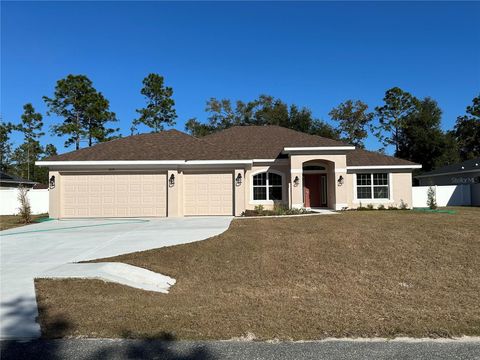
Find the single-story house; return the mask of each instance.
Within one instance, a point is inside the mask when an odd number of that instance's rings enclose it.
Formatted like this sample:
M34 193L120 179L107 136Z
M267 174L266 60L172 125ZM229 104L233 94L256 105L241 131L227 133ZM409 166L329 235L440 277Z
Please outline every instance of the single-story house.
M262 204L267 210L277 202L293 208L326 208L338 210L370 204L399 205L402 201L412 206L412 170L421 166L412 162L360 149L345 143L276 126L237 126L200 138L196 138L177 130L135 135L99 144L39 161L37 165L49 167L50 189L50 216L54 218L87 217L171 217L205 215L240 215L246 210Z
M0 171L0 189L3 190L15 189L20 187L22 186L28 188L32 188L38 183L33 181L29 180L5 173Z
M463 185L480 183L480 157L463 162L445 166L441 168L428 172L422 174L415 177L419 182L419 186L442 185Z

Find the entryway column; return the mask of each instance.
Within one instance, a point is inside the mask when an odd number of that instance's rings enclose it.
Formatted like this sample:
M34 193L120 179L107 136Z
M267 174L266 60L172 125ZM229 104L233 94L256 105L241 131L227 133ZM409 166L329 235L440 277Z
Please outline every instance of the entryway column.
M334 181L335 191L335 203L334 210L341 210L348 206L347 202L347 182L346 167L336 167L337 163L335 166L335 177Z
M59 171L50 171L49 174L48 185L49 183L49 217L55 219L59 219L61 216L61 210L62 206L61 201L62 201L61 196L61 177ZM50 185L50 180L52 182Z
M167 173L167 217L183 217L183 173L176 170L168 170Z
M233 187L234 185L234 216L240 216L245 210L245 173L244 169L235 169L234 172Z
M290 178L291 200L291 205L290 203L291 208L304 208L303 189L303 161L295 156L290 156Z

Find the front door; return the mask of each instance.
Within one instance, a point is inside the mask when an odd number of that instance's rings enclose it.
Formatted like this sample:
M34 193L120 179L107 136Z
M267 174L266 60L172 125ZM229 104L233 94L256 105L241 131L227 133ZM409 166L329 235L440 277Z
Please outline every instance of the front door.
M327 207L327 189L326 174L304 174L304 197L305 207L309 208L322 207Z

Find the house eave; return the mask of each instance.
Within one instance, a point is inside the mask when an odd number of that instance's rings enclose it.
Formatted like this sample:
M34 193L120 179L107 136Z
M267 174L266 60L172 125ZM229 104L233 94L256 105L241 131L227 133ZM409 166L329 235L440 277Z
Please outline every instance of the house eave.
M251 160L102 160L98 161L38 161L34 164L38 166L52 167L56 168L85 167L142 167L146 166L163 167L167 168L172 167L188 167L221 166L244 165L252 165L253 161Z
M376 165L356 166L347 166L346 170L379 170L398 169L418 169L422 168L422 165L417 164L413 164L411 165Z
M318 147L284 147L282 152L286 154L299 153L315 152L322 151L350 151L355 150L355 146L322 146Z

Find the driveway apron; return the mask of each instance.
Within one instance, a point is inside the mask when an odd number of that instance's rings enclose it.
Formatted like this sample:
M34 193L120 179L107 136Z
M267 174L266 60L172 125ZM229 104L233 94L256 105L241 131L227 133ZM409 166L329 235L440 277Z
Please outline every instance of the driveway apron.
M34 278L51 269L64 264L101 258L203 240L222 233L229 227L232 217L194 217L188 218L138 219L104 219L56 220L8 230L0 232L0 339L14 339L35 338L40 336L40 328L36 320L38 316L34 285Z

